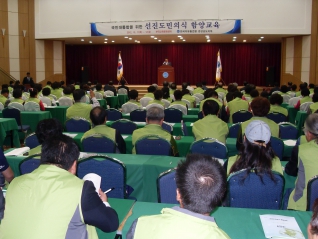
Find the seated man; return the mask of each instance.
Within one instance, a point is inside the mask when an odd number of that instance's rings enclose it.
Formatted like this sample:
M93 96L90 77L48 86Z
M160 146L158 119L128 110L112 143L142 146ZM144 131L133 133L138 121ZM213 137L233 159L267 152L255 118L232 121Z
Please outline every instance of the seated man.
M133 239L151 238L151 235L155 235L155 238L181 238L185 239L202 238L206 239L209 238L225 239L230 237L224 231L217 226L214 218L210 216L211 212L221 203L226 190L226 177L223 169L219 162L207 155L193 154L188 154L186 160L183 160L178 164L175 175L175 179L177 188L176 196L181 206L175 206L171 208L163 208L160 215L143 216L137 219L133 222L126 236L127 239Z
M233 123L232 115L240 110L246 110L246 112L249 108L249 103L246 101L242 99L242 93L238 91L237 91L233 93L233 100L228 103L227 108L228 115L230 115L229 123Z
M138 97L138 93L139 94L137 90L133 89L134 90L130 90L129 95L129 101L126 103L130 102L128 103L132 103L138 105L140 108L141 106L140 102L137 101Z
M161 101L163 97L163 91L161 90L156 90L154 93L154 97L155 99L148 102L148 105L153 104L158 104L163 106L164 108L165 104Z
M318 109L318 93L315 93L314 95L313 93L312 100L314 103L310 105L310 107L311 113L315 113Z
M142 97L149 97L154 99L154 92L156 91L156 87L152 85L147 88L148 93L147 93Z
M196 88L193 90L193 94L199 93L202 94L204 93L204 89L202 87L202 83L201 82L197 82L196 84Z
M173 94L174 94L175 100L175 101L170 104L170 106L175 105L177 104L182 105L186 107L187 107L187 106L186 102L182 101L182 92L179 90L175 90Z
M104 91L102 89L102 84L98 83L97 83L95 87L96 91L97 92L103 95L104 97ZM114 87L114 91L111 92L114 92L115 90L114 96L116 96L116 90Z
M122 88L126 89L127 90L127 94L129 94L129 86L128 88L125 84L127 83L124 77L121 77L123 78L119 81L120 85L117 89L118 90Z
M119 223L117 214L115 210L111 208L107 201L107 197L99 188L99 195L96 193L94 185L91 181L83 181L76 176L77 163L79 155L78 147L70 137L61 134L60 136L47 139L43 144L40 162L40 166L31 173L26 174L16 178L12 181L6 195L7 200L4 219L1 221L0 234L2 238L31 238L35 239L50 238L63 238L67 239L80 238L98 238L95 228L96 226L105 232L111 232L117 230Z
M85 119L90 122L90 113L91 109L95 107L100 105L95 96L94 92L90 89L90 96L93 103L94 104L86 104L86 100L85 91L81 89L77 89L73 91L73 96L75 103L67 109L66 114L66 118L67 120L75 117L80 117Z
M146 121L147 125L145 127L135 130L132 135L132 144L133 148L132 153L136 155L135 144L140 138L142 138L148 135L156 135L169 141L171 144L173 155L176 156L178 155L178 151L177 146L175 140L172 135L161 127L164 119L164 110L159 108L160 107L152 107L147 110L146 117Z
M71 87L68 86L64 88L63 91L63 95L64 97L68 97L72 99L73 101L73 96Z
M301 90L301 94L302 98L298 101L296 105L294 105L294 108L299 109L301 105L302 104L308 102L312 102L312 98L308 95L310 95L310 92L308 88L305 88Z
M53 82L51 86L52 86L51 94L55 96L56 96L56 97L58 100L61 96L62 98L63 92L63 88L60 87L60 83L55 81L56 82Z
M117 93L116 89L113 84L113 81L109 81L109 83L104 86L104 91L107 91L108 90L113 92L115 97L116 95L117 97ZM96 86L96 91L97 89L97 87L98 83ZM104 94L104 93L105 92L101 93Z
M213 89L207 89L204 94L205 98L205 99L200 102L200 111L202 111L203 105L206 100L212 100L216 101L219 105L219 109L220 108L222 107L222 103L219 101L218 97L218 93Z
M182 99L188 100L190 103L190 108L193 108L191 107L195 108L196 106L196 104L195 97L194 97L190 95L190 91L187 89L183 89L182 92L183 96Z
M81 141L86 138L91 136L95 134L100 134L112 140L116 143L116 151L119 153L125 154L126 152L126 144L123 138L119 132L117 130L107 126L106 124L107 118L107 111L103 108L99 106L94 108L90 111L90 119L94 126L95 127L84 133L82 137Z
M8 100L9 94L9 90L6 88L2 88L0 98L0 104L1 102L3 106L6 107L10 102L9 98Z
M214 138L225 144L226 142L226 137L229 132L228 126L225 122L218 118L219 107L218 103L212 100L208 100L204 102L203 109L202 113L203 113L204 118L197 121L193 124L193 128L192 129L195 139L198 140L202 139L207 137Z
M218 94L220 92L226 94L227 94L227 89L226 91L223 87L223 83L220 81L219 81L215 90Z
M274 113L272 112L279 113L280 113L286 116L287 118L288 114L288 110L280 105L283 103L283 96L282 98L281 94L273 94L270 98L270 109L269 113Z

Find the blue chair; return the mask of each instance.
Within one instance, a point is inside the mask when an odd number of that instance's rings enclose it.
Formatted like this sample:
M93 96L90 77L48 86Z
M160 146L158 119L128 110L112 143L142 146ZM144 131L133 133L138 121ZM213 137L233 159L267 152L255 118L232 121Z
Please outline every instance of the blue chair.
M210 138L203 138L205 139L198 140L192 143L190 147L190 153L196 153L209 155L215 158L222 159L227 159L227 149L225 145L217 140L218 139Z
M164 116L164 121L171 123L180 123L182 119L182 111L179 110L174 108L168 108L164 110L165 118Z
M297 139L298 134L298 130L296 126L296 125L293 124L288 122L283 122L278 124L279 125L280 137L282 139Z
M67 132L84 132L88 131L91 127L90 122L89 123L86 119L80 118L74 117L76 118L72 118L66 121L65 126Z
M284 144L282 140L278 138L271 136L270 143L271 141L271 146L273 150L277 156L282 161L284 153Z
M170 142L156 135L147 135L147 136L140 138L135 144L136 154L149 155L164 155L168 156L172 155L172 150Z
M116 143L112 140L100 134L95 134L93 135L83 139L82 142L82 144L84 152L106 153L116 153Z
M94 173L101 176L101 189L104 191L113 187L116 188L107 194L108 197L115 198L121 198L123 199L127 197L126 190L126 168L124 164L120 161L116 159L106 156L94 155L96 156L91 156L83 159L78 162L77 171L77 176L82 179L86 174L90 173Z
M203 116L203 112L201 110L198 114L198 119L203 119L204 117Z
M315 201L318 197L318 175L316 175L308 181L307 186L307 206L306 210L309 211L313 211L313 206Z
M120 119L122 119L122 113L116 109L112 109L113 108L105 110L107 111L107 120L110 121L116 121Z
M165 203L178 204L178 202L176 199L176 188L177 190L175 179L175 169L171 169L167 171L162 173L161 173L157 179L157 184L158 202L161 203Z
M240 110L238 111L234 113L233 112L232 119L233 123L245 122L246 121L252 118L252 116L253 116L251 112L244 110Z
M241 123L236 123L229 127L229 133L227 137L230 138L237 138L241 125Z
M189 135L187 127L184 121L182 119L181 124L181 129L184 136L188 136Z
M117 130L121 134L132 134L135 129L137 129L137 124L129 120L125 119L121 119L112 123L111 127Z
M164 121L162 124L162 128L167 131L171 134L172 134L173 130L173 126L168 123Z
M146 110L141 109L137 109L133 111L130 114L130 120L136 122L146 122Z
M278 123L285 122L287 121L287 117L284 114L276 112L272 112L272 113L267 114L266 118L267 116L267 118L272 120L273 121L278 124Z
M35 133L32 133L30 134L26 137L24 142L25 146L29 147L31 149L36 147L40 145L40 144L37 137Z
M20 175L21 175L33 172L33 171L39 167L40 163L40 154L35 154L37 155L33 155L26 158L19 163L19 167Z
M280 174L273 171L274 181L271 179L270 175L266 174L262 174L262 179L254 172L250 172L247 176L247 170L245 169L234 173L229 176L227 180L227 206L232 207L247 208L268 209L272 209L279 210L281 207L282 200L285 182L284 177Z

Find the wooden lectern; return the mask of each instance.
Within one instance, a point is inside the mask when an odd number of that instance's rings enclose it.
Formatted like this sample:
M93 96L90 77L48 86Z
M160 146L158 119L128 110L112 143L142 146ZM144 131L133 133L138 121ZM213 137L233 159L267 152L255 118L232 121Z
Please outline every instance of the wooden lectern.
M157 82L158 86L162 86L163 82L165 81L170 82L174 82L175 80L174 67L167 65L163 65L159 67L158 68L158 80Z
M32 88L30 84L24 84L25 90L26 91L27 91L31 88Z

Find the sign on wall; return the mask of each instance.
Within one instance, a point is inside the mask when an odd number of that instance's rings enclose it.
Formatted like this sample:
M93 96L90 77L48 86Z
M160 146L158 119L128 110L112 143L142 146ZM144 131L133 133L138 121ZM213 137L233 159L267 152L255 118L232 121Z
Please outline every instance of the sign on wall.
M111 22L91 23L91 36L116 36L125 35L123 36L132 35L152 35L159 34L163 35L176 34L224 34L241 33L241 20L175 20L173 21L152 21L130 22Z

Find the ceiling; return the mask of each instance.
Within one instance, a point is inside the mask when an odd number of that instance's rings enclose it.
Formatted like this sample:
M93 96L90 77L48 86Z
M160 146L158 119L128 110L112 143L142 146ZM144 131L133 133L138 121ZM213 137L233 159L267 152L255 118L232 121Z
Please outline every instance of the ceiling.
M123 36L93 37L87 37L65 38L51 39L54 40L63 40L66 44L77 45L84 45L91 44L95 45L106 44L153 44L172 43L173 40L176 43L231 43L229 42L238 43L243 43L243 40L246 40L246 43L280 43L283 37L289 37L295 35L263 35L231 34L217 34L211 35L195 34L191 35L189 34L187 35L156 35L152 36L148 35L137 35ZM233 41L234 37L236 37L236 41ZM210 41L208 42L208 38Z

